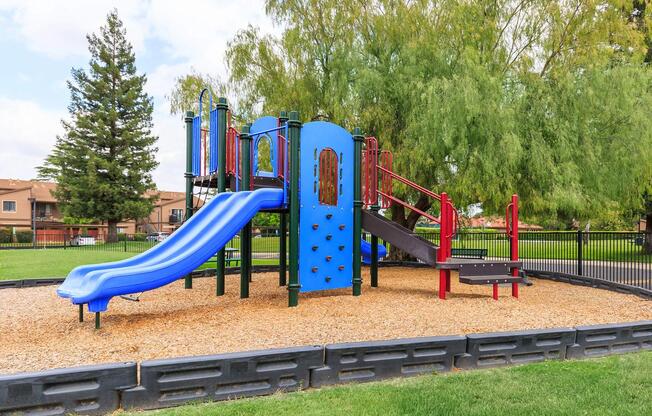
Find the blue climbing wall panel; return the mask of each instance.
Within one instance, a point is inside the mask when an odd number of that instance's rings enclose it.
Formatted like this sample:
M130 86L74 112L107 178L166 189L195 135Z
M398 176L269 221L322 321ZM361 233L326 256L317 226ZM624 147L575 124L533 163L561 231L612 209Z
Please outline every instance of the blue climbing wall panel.
M317 121L304 124L301 131L300 153L300 177L299 272L301 292L342 288L352 286L353 204L353 159L354 143L351 134L340 126L327 122ZM337 183L335 184L337 192L337 206L320 203L319 195L320 153L326 149L331 149L337 156Z
M272 131L262 134L255 134L259 132L267 131L278 127L278 118L271 116L266 116L258 119L253 123L250 130L253 136L252 141L253 145L252 154L252 159L253 165L252 172L254 176L277 177L277 164L278 146L277 131ZM269 159L272 167L272 171L263 171L259 165L259 149L260 143L265 140L268 140L270 152Z

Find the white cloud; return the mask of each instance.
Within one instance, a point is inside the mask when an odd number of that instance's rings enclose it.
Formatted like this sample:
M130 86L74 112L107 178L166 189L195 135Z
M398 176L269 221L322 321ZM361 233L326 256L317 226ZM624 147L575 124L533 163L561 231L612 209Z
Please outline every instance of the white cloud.
M73 56L85 55L87 50L86 34L95 32L105 21L107 13L114 8L118 9L121 17L128 29L128 36L137 51L142 50L146 34L147 26L143 24L146 3L126 0L113 0L91 1L80 0L52 1L47 0L13 1L9 0L0 3L0 11L8 12L14 33L26 43L27 47L33 51L58 59Z
M36 177L36 167L41 164L56 141L56 135L63 132L60 122L63 113L44 109L34 102L25 100L16 100L0 97L0 125L4 127L0 131L0 177L28 179Z
M127 35L135 50L138 59L139 53L148 52L148 60L154 60L153 70L148 71L147 91L155 99L154 132L160 137L157 157L161 165L154 173L154 178L160 189L183 190L183 173L185 169L185 152L184 127L180 117L169 115L169 103L166 97L174 86L174 79L190 72L192 68L201 72L225 77L224 55L228 41L240 30L250 24L260 27L266 34L274 31L264 12L264 0L241 1L223 0L194 0L190 3L164 0L99 0L95 1L81 0L53 1L49 0L0 0L0 22L5 23L3 30L31 51L65 62L87 55L86 34L94 32L103 24L107 13L115 7L125 24ZM36 102L5 99L0 99L0 125L12 127L0 130L0 145L3 151L0 157L0 177L16 177L27 178L35 176L35 166L40 164L51 148L61 130L59 119L67 113L63 107L59 112L44 110ZM62 94L66 80L53 79L51 90L43 94ZM164 47L160 50L145 51L148 40Z

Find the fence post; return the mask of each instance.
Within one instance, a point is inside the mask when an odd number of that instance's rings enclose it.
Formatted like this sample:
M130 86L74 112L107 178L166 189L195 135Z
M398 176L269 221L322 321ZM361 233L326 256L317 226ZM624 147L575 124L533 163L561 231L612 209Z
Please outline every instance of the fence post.
M580 275L579 276L583 275L583 233L581 229L579 229L577 233L577 275Z
M127 250L127 234L123 234L124 236L124 251L126 254Z

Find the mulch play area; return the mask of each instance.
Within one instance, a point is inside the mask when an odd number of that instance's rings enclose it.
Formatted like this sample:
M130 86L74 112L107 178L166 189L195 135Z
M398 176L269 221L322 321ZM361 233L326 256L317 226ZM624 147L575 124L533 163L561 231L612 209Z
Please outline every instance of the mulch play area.
M301 294L298 308L287 308L287 290L278 286L278 273L255 274L249 299L239 299L239 275L227 276L227 295L215 297L215 279L209 278L195 279L193 290L184 290L182 281L143 294L137 303L117 298L111 301L108 312L102 314L102 329L94 330L93 315L87 312L84 323L77 322L77 307L55 295L56 286L0 290L0 374L100 363L212 354L279 347L412 337L574 326L590 324L623 322L652 319L652 303L632 295L544 280L534 279L531 287L521 286L519 300L510 297L510 287L501 288L499 302L491 299L491 286L471 286L458 283L454 274L448 300L439 300L435 293L437 273L433 269L413 268L382 268L380 272L380 288L370 288L368 270L363 270L363 296L352 297L349 290Z

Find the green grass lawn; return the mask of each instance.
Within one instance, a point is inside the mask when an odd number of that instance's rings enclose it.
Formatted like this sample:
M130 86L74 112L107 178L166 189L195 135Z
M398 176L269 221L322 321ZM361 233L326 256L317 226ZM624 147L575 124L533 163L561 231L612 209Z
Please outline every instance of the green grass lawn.
M75 267L82 265L100 263L120 260L135 256L138 252L111 251L107 251L95 248L72 248L64 249L58 248L56 249L40 249L0 250L0 280L7 280L33 278L64 277ZM261 265L278 264L278 259L253 259L253 265ZM198 269L215 268L215 257L204 264Z
M98 250L62 249L22 249L18 250L0 250L0 280L51 277L64 277L75 267L80 265L107 262L121 260L136 255L131 253Z
M126 413L136 415L279 415L342 415L346 416L363 415L588 415L637 415L652 414L652 352L634 354L581 361L553 361L501 369L461 372L365 384L343 386L229 402L200 404L144 413Z

